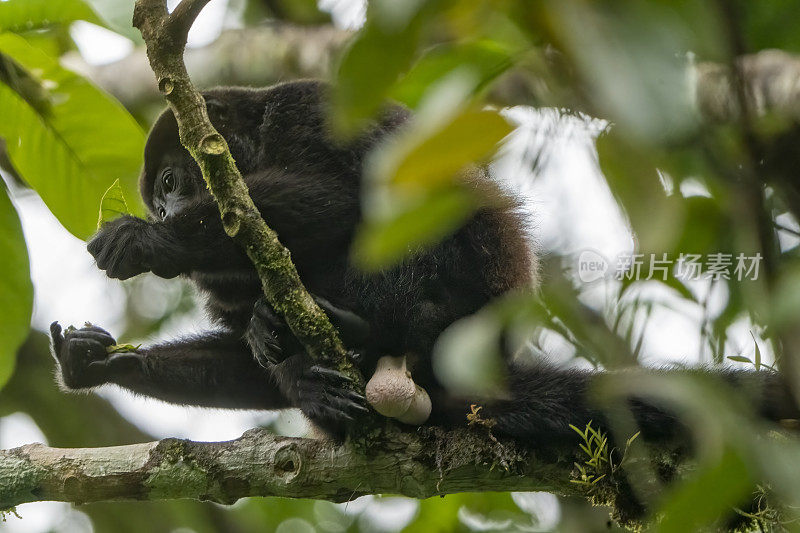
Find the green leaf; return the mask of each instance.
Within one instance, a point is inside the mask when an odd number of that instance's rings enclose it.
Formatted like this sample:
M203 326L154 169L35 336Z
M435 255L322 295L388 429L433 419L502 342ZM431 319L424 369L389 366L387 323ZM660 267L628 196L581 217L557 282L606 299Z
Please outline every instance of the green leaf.
M657 161L658 154L631 143L614 129L609 133L601 135L597 141L598 158L603 173L613 194L629 218L634 231L637 236L638 248L642 253L659 252L673 249L681 234L685 219L685 202L676 195L668 196L661 184L653 161Z
M520 507L515 503L510 493L484 493L467 493L451 494L441 497L434 497L420 501L418 513L414 520L403 529L403 533L422 533L452 531L473 531L464 525L460 518L466 515L477 519L478 523L488 523L494 526L483 530L488 531L513 531L534 530L530 514L521 511Z
M412 107L416 107L427 91L436 81L458 69L468 68L478 80L477 88L482 87L501 74L513 64L511 54L493 40L484 40L476 42L459 44L445 44L428 49L391 91L392 97Z
M583 438L585 438L585 436L584 432L577 427L572 424L569 424L569 427L575 431L579 435Z
M33 302L33 290L30 278L28 254L19 219L5 189L0 184L0 255L3 259L0 263L0 388L6 383L14 368L17 350L28 335Z
M685 482L666 497L660 511L664 518L656 529L661 533L679 533L703 530L727 510L740 503L753 487L750 473L745 462L739 454L728 447L715 463L703 465L691 479Z
M554 37L573 64L587 88L586 94L596 115L610 120L622 134L640 143L658 143L692 134L698 125L693 111L688 80L685 51L694 49L692 41L679 20L664 6L659 6L652 2L615 2L611 4L591 2L562 1L546 3L549 13L543 15L553 22Z
M800 14L800 6L795 0L773 0L767 3L763 2L743 2L738 6L739 12L739 19L742 25L742 32L750 48L755 51L765 49L776 48L795 53L800 51L800 39L794 22Z
M131 40L136 44L144 44L139 30L135 28L131 24L135 2L127 0L86 0L88 4L92 7L107 24L108 28Z
M453 396L476 397L495 397L507 389L507 369L499 349L500 345L499 333L500 328L494 315L487 313L479 313L463 319L450 326L439 338L433 354L433 367L438 380Z
M427 135L420 135L418 130L411 130L396 144L386 151L382 160L378 162L381 177L398 185L409 185L432 189L442 183L451 181L463 168L472 163L486 159L496 150L498 143L512 131L511 125L497 111L474 109L466 109Z
M363 268L375 269L398 261L421 246L428 245L453 232L473 211L479 202L475 194L460 187L457 178L468 177L476 172L474 162L487 159L494 151L499 143L512 129L508 122L496 111L482 110L468 104L475 84L471 76L457 72L450 75L428 94L412 127L374 154L368 163L365 190L366 223L354 247L354 256Z
M732 361L751 364L754 364L752 360L744 356L729 356L726 358Z
M634 441L639 437L640 433L641 432L637 432L631 436L626 442L626 449L631 446Z
M456 230L473 211L478 203L471 192L453 187L427 197L398 215L387 219L365 222L358 232L353 247L353 259L361 267L368 270L376 270L396 262L420 248L436 242Z
M143 345L139 344L137 345L129 344L116 344L105 347L108 354L125 353L130 353L135 352Z
M390 89L402 72L409 68L416 53L423 30L430 21L430 12L439 2L397 2L393 0L376 0L369 3L366 24L344 55L339 66L333 99L334 107L334 125L338 131L346 134L351 133L362 123L378 111L388 95Z
M6 0L0 2L0 31L12 31L16 32L33 30L60 24L68 24L77 20L82 20L102 25L101 21L93 9L82 0Z
M97 226L98 231L103 224L130 212L121 187L118 179L106 190L101 199L99 215Z
M751 336L753 339L755 348L754 361L754 365L756 370L760 370L762 365L762 356L760 348L753 332L751 330Z
M117 178L126 199L139 198L137 182L145 138L144 133L137 123L121 105L81 77L61 67L58 62L32 47L21 37L9 33L0 35L0 51L12 57L29 72L35 74L49 94L50 106L47 115L41 114L7 86L0 84L0 135L6 139L10 158L22 177L36 190L59 221L74 235L84 238L94 232L97 224L96 209L105 191ZM138 201L130 206L134 214L143 214L143 206Z
M48 114L50 110L50 96L47 90L43 87L42 83L11 57L5 54L0 53L0 83L4 84L13 90L41 115L44 116Z

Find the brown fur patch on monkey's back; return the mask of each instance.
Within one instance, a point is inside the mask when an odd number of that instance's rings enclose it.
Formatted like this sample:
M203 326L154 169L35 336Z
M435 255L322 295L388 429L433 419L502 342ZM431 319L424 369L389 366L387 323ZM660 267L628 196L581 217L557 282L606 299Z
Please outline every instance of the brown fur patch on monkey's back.
M465 184L474 189L483 205L463 229L463 234L468 240L478 260L475 266L480 268L483 278L492 297L517 289L535 289L538 284L538 263L530 231L531 223L520 200L490 177L484 168L474 167L465 171L464 180Z

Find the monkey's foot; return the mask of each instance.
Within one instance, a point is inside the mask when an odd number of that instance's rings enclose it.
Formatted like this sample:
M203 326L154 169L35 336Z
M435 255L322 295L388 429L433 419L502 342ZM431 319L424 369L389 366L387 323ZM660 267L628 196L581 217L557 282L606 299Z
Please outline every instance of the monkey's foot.
M352 390L352 381L340 372L317 365L305 354L299 354L289 358L274 368L273 373L281 389L293 405L299 408L313 421L322 423L323 425L340 424L353 421L360 416L369 412L364 396Z

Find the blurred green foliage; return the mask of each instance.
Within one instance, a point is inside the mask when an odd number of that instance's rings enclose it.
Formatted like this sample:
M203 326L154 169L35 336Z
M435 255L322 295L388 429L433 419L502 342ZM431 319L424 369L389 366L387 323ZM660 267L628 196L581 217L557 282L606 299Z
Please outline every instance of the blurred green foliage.
M47 27L67 24L79 20L100 24L100 19L88 4L82 0L26 0L25 2L17 1L6 1L0 8L0 31L25 32L42 29Z
M247 2L243 15L244 23L258 23L267 20L277 20L286 21L294 24L311 25L321 24L330 22L329 14L321 10L315 0L253 0Z
M754 352L762 369L762 341L786 372L792 372L797 322L795 298L782 295L796 283L795 247L780 249L774 219L780 215L798 218L794 197L799 186L791 144L798 140L794 123L769 116L715 123L704 120L696 106L692 72L694 58L728 63L736 54L755 52L769 46L795 51L795 37L789 29L798 20L795 8L785 5L784 20L772 6L749 2L583 2L568 0L545 2L460 2L456 0L414 3L414 11L396 17L409 22L402 28L386 23L380 3L368 13L367 26L344 56L339 74L338 123L357 123L392 95L414 108L418 113L411 133L421 148L404 150L405 138L376 154L370 167L371 200L355 253L374 267L397 261L400 249L411 249L453 227L436 217L419 217L420 206L463 190L459 169L466 167L460 149L484 141L480 154L467 148L472 160L484 160L501 139L488 127L466 128L448 108L480 108L509 93L502 85L522 81L529 105L543 104L600 117L612 125L598 140L598 160L610 189L628 219L636 238L637 253L665 253L674 260L682 254L742 253L764 257L758 280L723 279L713 282L727 293L722 310L711 314L696 292L672 273L662 283L676 296L704 312L702 337L714 362L725 359L729 327L744 319L755 325ZM489 348L509 331L520 330L535 338L547 330L595 365L608 368L636 365L652 305L634 296L644 281L628 280L611 289L610 305L602 310L588 304L567 266L569 258L551 257L544 270L541 294L510 297L447 331L439 346L440 375L459 391L480 385L487 373L498 350ZM670 382L665 375L639 393L650 397L658 389L664 402L679 398L694 431L707 433L709 420L716 416L715 452L704 455L696 472L666 495L653 517L662 517L661 530L688 531L712 524L763 484L776 488L773 458L763 454L773 443L787 454L797 454L798 443L789 436L761 447L752 440L756 429L746 409L721 400L736 393L725 389L711 407L705 398L717 385L700 381ZM384 48L386 39L404 40L370 72L368 54ZM708 195L683 195L679 189L685 180L701 183ZM793 502L798 489L785 485L776 500ZM441 142L426 131L460 132ZM454 371L456 361L470 361L463 377ZM453 222L465 218L461 209L450 216ZM514 47L509 48L507 35L515 35ZM750 360L734 354L733 361Z
M0 388L8 380L13 371L17 347L21 345L28 333L33 302L33 289L29 272L28 256L20 224L13 206L5 190L0 187L0 251L0 257L4 258L0 264L0 341Z
M97 205L105 192L117 178L126 197L133 199L138 197L137 179L144 145L144 133L126 110L87 81L60 66L57 61L27 43L23 37L12 33L0 34L0 51L12 58L36 78L46 95L47 107L38 109L27 102L26 95L11 85L1 85L0 114L5 118L0 125L0 132L6 140L8 155L17 172L34 188L65 227L78 237L86 238L95 230ZM143 213L140 201L135 212Z
M637 374L645 329L663 327L652 320L654 306L642 289L656 285L701 315L702 354L713 363L736 362L760 371L775 366L800 384L800 265L797 245L781 245L779 237L797 236L800 202L798 129L792 117L738 113L723 123L705 119L697 109L693 66L700 60L730 65L735 55L773 48L799 53L797 2L700 1L462 0L371 1L366 21L339 58L331 118L336 131L346 136L395 99L416 111L412 127L370 156L365 181L364 220L352 254L363 268L384 268L450 234L491 197L464 185L479 164L490 162L514 126L502 108L510 104L556 107L563 115L597 117L609 125L597 138L597 160L609 190L631 227L638 253L666 255L727 253L761 254L763 268L757 280L718 279L700 292L670 272L664 281L627 280L608 287L604 307L589 298L589 287L575 280L574 261L554 250L543 264L540 293L510 295L446 331L438 348L437 367L452 390L478 391L480 386L503 387L504 377L498 355L501 340L518 339L535 354L547 340L557 339L562 351L599 368L628 368L597 392L609 405L634 392L675 408L686 420L700 452L695 471L670 488L661 485L647 450L636 441L624 466L638 495L652 505L655 529L681 532L717 526L737 516L763 529L792 527L800 507L800 486L794 474L800 455L796 437L758 422L737 392L698 374ZM37 192L69 232L84 238L95 229L99 207L102 220L124 209L110 205L124 197L132 211L142 213L135 187L144 136L130 113L89 82L60 65L59 56L74 48L68 26L76 19L102 25L138 42L129 20L133 2L120 0L0 0L0 131L8 157L3 169ZM194 502L87 505L97 531L168 531L181 526L200 531L380 531L366 509L312 501L250 499L229 510ZM21 365L0 397L1 414L26 411L54 445L110 444L147 438L95 397L65 400L52 386L42 337L30 339L20 354L37 353L38 366ZM0 202L0 384L12 371L16 349L27 333L32 295L24 241L13 205L2 188ZM416 502L406 531L515 530L537 527L533 514L508 494L462 494ZM137 303L149 289L147 279L129 284L128 334L143 336L190 308L188 290L179 286L158 311L137 312ZM327 23L329 17L313 2L249 0L242 11L246 24L268 19L301 24ZM563 500L562 531L606 530L605 518L573 500ZM731 350L730 332L738 323L752 330L752 357ZM637 431L621 416L614 433L628 437ZM708 300L712 289L723 294L721 308L712 312ZM389 509L393 498L374 498L366 508ZM684 184L701 188L702 194L684 194Z

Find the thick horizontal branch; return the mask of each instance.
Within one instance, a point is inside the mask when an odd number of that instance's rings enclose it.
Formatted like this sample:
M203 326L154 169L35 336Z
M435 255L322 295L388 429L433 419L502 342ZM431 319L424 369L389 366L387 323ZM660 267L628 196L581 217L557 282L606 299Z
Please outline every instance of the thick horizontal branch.
M152 500L172 498L191 498L229 504L247 496L271 496L324 499L336 502L347 501L361 495L388 493L418 498L468 491L545 491L563 494L578 494L577 486L570 482L573 465L569 460L537 461L532 454L513 445L498 443L479 430L443 431L424 429L414 433L391 431L376 439L367 451L359 449L359 442L339 445L331 441L277 437L264 430L250 430L237 440L215 443L203 443L174 439L116 447L63 449L34 444L0 452L0 510L31 501L63 501L77 503L114 500Z

